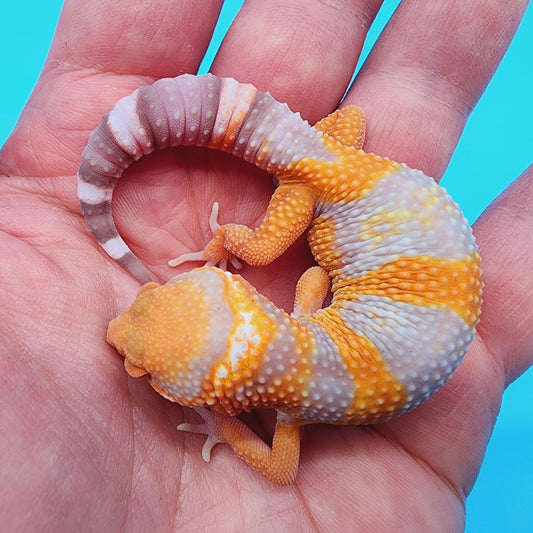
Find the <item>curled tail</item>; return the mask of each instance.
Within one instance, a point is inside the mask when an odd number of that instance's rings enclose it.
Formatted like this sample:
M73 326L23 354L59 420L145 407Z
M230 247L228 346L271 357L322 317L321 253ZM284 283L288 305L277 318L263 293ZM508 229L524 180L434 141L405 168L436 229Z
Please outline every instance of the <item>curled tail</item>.
M141 87L119 101L111 111L104 115L99 125L91 134L83 152L78 174L78 191L83 213L90 231L107 253L121 264L141 282L149 281L152 277L120 236L113 221L111 206L112 193L116 182L132 162L155 150L182 145L205 146L234 154L262 169L275 173L284 170L293 162L306 156L325 161L334 160L335 156L324 146L321 132L311 126L285 104L278 103L269 93L259 91L250 84L242 84L230 78L219 78L211 74L196 76L187 74L173 78L160 79L151 85Z

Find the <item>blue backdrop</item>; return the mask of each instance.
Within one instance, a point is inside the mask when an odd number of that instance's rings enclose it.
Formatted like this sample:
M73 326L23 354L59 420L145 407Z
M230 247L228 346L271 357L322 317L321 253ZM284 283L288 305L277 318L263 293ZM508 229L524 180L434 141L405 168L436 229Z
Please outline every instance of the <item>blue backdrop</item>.
M461 207L472 223L494 198L533 161L533 6L530 5L513 43L485 93L472 114L442 183ZM533 370L530 370L506 390L501 411L476 486L467 501L467 533L512 532L533 531L533 507L531 503L533 462L531 447L533 440L533 419L530 408L533 385ZM24 3L12 2L3 6L0 24L0 55L4 73L0 94L0 146L14 126L44 63L63 0L28 0ZM210 49L203 64L203 71L207 70L225 30L242 4L242 0L228 0L225 5ZM383 8L371 30L365 54L398 4L399 0L385 0Z

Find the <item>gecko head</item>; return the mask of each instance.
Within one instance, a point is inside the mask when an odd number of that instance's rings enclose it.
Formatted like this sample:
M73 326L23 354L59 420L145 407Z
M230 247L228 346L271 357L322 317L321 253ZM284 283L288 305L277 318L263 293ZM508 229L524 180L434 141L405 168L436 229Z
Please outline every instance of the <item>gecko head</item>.
M230 275L216 268L200 268L177 276L164 285L148 283L142 287L132 305L108 324L107 340L125 359L125 367L130 376L137 377L147 375L153 387L166 397L183 405L191 404L201 393L205 381L215 364L228 351L228 340L233 324L233 315L227 312L226 298L229 289L234 283Z

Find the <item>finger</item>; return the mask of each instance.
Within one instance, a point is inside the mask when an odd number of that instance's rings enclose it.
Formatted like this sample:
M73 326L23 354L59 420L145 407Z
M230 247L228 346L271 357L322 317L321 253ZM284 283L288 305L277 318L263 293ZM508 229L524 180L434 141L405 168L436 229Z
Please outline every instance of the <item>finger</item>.
M382 2L377 0L366 0L358 2L339 0L322 1L294 0L275 0L268 2L260 0L247 0L227 33L211 69L217 75L234 77L240 81L253 83L261 89L271 91L278 100L288 103L293 110L300 111L305 118L314 122L334 109L344 94L352 75L368 29Z
M528 1L522 0L506 4L503 10L501 2L481 0L464 0L428 2L424 0L404 0L379 39L346 98L346 103L355 103L363 108L367 115L367 139L365 149L387 155L438 178L442 175L464 127L467 118L506 50L515 32Z
M483 297L482 319L478 331L489 351L505 368L506 384L510 383L533 364L533 292L533 233L533 164L489 207L474 226L483 262L483 276L485 285Z
M96 126L101 115L112 107L120 97L130 93L137 87L161 77L196 71L207 47L223 0L210 0L203 2L184 0L169 2L162 0L123 2L104 0L85 2L81 0L66 0L49 55L41 76L14 131L2 151L0 170L9 175L43 176L71 175L75 173L78 159L90 131Z
M124 3L107 0L88 2L81 0L67 0L60 19L50 54L50 61L110 73L133 74L158 78L196 71L208 45L222 4L222 0L211 0L200 2L192 0L167 1L163 0L139 1Z

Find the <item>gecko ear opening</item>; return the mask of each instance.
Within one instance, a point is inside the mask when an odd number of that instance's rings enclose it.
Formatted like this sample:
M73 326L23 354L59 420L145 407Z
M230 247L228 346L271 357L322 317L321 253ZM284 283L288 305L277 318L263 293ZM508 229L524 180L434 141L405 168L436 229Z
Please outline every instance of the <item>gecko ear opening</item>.
M128 374L132 377L137 378L142 377L148 374L148 372L143 368L138 367L131 364L129 360L125 357L124 364L125 368Z

